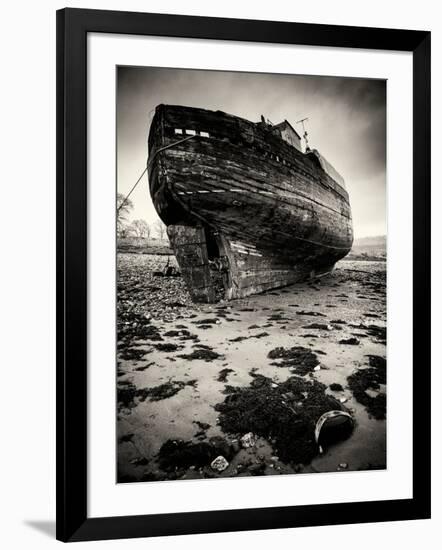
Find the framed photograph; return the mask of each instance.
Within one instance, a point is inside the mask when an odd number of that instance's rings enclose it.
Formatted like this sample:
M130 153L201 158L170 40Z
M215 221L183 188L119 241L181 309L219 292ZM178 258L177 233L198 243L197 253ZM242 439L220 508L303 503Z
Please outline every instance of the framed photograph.
M430 32L73 9L57 11L57 539L74 541L430 518Z

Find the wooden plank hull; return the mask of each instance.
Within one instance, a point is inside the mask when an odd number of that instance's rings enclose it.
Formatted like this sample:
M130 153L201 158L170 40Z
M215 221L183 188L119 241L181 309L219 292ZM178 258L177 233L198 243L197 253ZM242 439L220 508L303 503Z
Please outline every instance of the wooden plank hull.
M328 270L351 249L353 238L351 215L347 192L323 171L314 158L295 149L259 125L222 113L181 107L159 106L153 121L149 137L149 178L151 195L158 214L169 227L169 235L184 276L196 301L214 301L213 273L216 268L222 271L226 299L235 298L290 284L306 277ZM199 251L194 254L194 266L184 251L186 246Z

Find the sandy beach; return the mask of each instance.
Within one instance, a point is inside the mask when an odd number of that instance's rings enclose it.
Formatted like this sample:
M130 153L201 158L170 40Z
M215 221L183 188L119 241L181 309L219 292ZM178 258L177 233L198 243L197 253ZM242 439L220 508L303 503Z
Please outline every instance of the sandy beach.
M158 275L168 261L166 256L118 253L118 341L117 388L118 482L126 482L377 469L386 468L386 263L382 261L340 261L332 274L323 278L239 300L208 305L192 304L181 277L162 277ZM353 431L342 440L319 447L314 437L315 424L322 414L331 410L342 410L350 414L354 423ZM220 456L224 461L213 463Z

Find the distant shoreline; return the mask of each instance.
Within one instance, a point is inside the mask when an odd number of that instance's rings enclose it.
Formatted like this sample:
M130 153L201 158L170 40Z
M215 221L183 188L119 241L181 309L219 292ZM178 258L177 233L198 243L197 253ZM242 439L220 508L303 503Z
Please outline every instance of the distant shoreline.
M167 239L137 237L119 237L117 240L117 253L124 253L143 254L152 255L175 255ZM386 242L386 235L375 236L355 238L352 249L349 253L343 260L353 261L386 261L387 257Z
M169 248L157 248L117 247L117 254L130 254L141 255L164 256L174 256L173 250ZM386 262L387 259L386 256L376 256L354 255L350 254L344 258L339 262L346 261L358 261L365 262L363 261L374 262Z
M130 237L125 238L121 238L117 240L117 253L156 255L168 256L174 255L168 240L152 239ZM386 261L386 242L385 237L367 238L356 240L353 248L350 252L342 261ZM372 241L368 244L359 244L361 240L368 240Z

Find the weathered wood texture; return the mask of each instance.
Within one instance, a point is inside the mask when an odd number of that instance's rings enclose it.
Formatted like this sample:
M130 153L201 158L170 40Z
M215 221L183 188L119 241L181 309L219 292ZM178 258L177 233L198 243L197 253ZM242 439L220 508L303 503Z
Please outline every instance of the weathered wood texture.
M285 286L306 278L315 276L325 270L330 271L333 266L324 266L320 268L309 262L292 262L290 256L272 252L268 250L260 252L258 249L237 241L230 241L227 237L223 237L226 253L229 263L231 283L226 290L226 299L238 298Z
M217 111L161 105L157 108L149 136L149 178L151 195L160 216L167 225L207 227L219 234L218 243L223 245L223 255L227 257L230 271L230 286L226 290L226 297L236 297L291 283L317 271L327 270L350 251L353 239L351 213L347 191L324 171L315 155L302 153L284 141L266 124L254 123ZM183 250L175 248L179 265ZM190 286L196 284L193 273L188 282ZM234 246L238 241L244 246Z
M167 232L185 281L191 292L193 299L198 302L213 302L215 299L215 292L213 287L209 264L205 233L204 228L188 226L170 225Z

